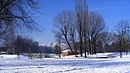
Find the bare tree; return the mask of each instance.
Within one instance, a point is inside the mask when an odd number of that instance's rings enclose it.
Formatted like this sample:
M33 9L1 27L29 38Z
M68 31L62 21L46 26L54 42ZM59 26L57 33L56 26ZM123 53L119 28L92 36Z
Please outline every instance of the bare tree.
M97 49L99 49L96 51L101 52L106 52L111 51L111 45L113 42L113 34L112 33L107 31L103 31L102 33L101 31L97 37L97 43L96 41L97 45Z
M74 49L75 53L75 57L77 53L77 48L75 47L76 41L76 29L75 20L75 16L73 15L72 17L74 18L70 19L71 22L69 26L70 26L69 32L69 36L68 34L69 38L68 36L70 43L70 44L72 48L73 51Z
M37 9L37 2L33 0L0 0L0 29L1 27L0 33L0 37L2 37L2 39L6 37L6 41L8 38L5 36L9 36L12 35L15 36L16 31L17 33L22 30L22 31L25 30L23 31L30 30L35 30L39 29L37 27L37 25L32 17L34 16L31 15L33 11ZM9 33L10 35L5 35L7 32L7 34ZM9 32L12 31L11 33ZM12 40L14 40L13 38Z
M128 34L129 36L129 27L130 23L129 25L128 21L124 20L122 20L118 23L117 27L116 32L115 36L116 34L116 40L118 45L116 46L118 46L118 50L120 53L120 58L122 58L122 52L125 51L125 46L127 45L129 37Z
M56 16L54 24L58 30L57 30L60 34L61 37L62 35L63 40L66 42L72 52L73 50L73 49L70 42L70 38L71 36L71 40L73 41L72 43L74 43L74 36L75 30L75 29L71 26L75 24L74 23L73 19L74 21L74 16L73 12L69 11L63 11Z
M87 40L88 36L87 38L88 25L88 16L89 18L88 14L88 10L86 2L86 0L84 0L83 15L83 20L82 18L83 22L82 20L83 26L83 39L84 49L85 59L87 57L87 53L86 55L87 49L87 44L88 38Z
M86 9L85 11L86 5L85 6L86 2L86 0L76 0L76 20L77 24L76 22L77 26L77 29L79 38L80 48L79 46L80 50L80 56L84 56L82 55L83 51L83 47L84 49L83 44L83 40L84 32L83 34L84 30L85 29L87 29L83 26L86 25ZM84 2L85 2L85 3L84 3Z
M102 32L103 31L105 24L104 26L104 21L102 17L102 16L95 12L90 12L89 19L88 33L89 42L89 46L90 50L89 49L91 55L92 54L96 54L96 44L97 38L101 31Z

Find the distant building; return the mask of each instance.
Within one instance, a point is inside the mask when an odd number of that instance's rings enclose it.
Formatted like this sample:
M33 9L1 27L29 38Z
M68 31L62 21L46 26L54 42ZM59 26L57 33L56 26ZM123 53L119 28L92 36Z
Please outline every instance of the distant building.
M63 50L62 53L63 58L65 56L73 55L72 54L71 50Z

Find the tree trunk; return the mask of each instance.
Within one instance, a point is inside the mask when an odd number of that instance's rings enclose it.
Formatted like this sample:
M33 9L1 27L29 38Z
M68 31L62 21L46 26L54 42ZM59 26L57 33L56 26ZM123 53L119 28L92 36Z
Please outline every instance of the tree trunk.
M126 55L128 55L128 51L126 51Z
M72 47L71 46L67 38L67 36L65 36L65 39L72 53L73 53Z
M87 52L85 47L84 54L86 59L87 57L86 51Z
M96 48L96 44L94 40L93 45L93 46L94 51L93 49L94 52L92 53L96 54L97 53Z
M82 57L83 56L82 53L83 53L82 48L83 44L82 46L83 42L82 44L82 37L80 37L80 56Z
M77 58L77 48L75 48L75 38L73 34L72 36L72 40L73 46L73 50L75 50L75 53L74 53Z
M91 47L90 40L89 38L88 45L88 54L91 54Z
M87 45L86 38L83 40L85 40L84 45L84 53L86 59L87 57L87 53L86 55L87 51Z
M120 50L120 58L122 58L122 52Z

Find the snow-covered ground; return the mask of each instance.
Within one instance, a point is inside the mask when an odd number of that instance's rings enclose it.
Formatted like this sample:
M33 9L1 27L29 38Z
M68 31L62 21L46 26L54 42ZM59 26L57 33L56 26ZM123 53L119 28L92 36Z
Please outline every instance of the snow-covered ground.
M89 57L98 57L96 58L86 58L88 59L82 58L75 58L71 56L62 58L60 59L49 58L39 59L33 59L31 60L26 57L22 56L20 56L20 60L19 58L18 60L16 55L0 55L0 73L130 73L130 55L124 55L123 58L119 58L119 56L118 56L114 58L97 58L100 57L108 56L112 53L107 53L103 54L100 54L88 56Z

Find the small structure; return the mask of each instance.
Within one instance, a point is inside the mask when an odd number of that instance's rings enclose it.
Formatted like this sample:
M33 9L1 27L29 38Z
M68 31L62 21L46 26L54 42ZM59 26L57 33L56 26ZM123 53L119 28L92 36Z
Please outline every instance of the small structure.
M63 58L65 56L73 55L71 54L73 53L69 50L63 50L62 53Z

